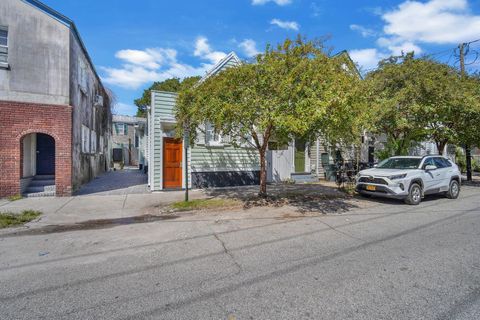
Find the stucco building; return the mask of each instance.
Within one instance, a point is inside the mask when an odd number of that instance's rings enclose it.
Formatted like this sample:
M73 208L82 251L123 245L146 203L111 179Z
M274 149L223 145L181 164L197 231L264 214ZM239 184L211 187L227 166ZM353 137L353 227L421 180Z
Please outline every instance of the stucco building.
M135 117L123 115L114 115L113 118L112 149L122 149L123 164L129 166L138 166L142 168L147 165L145 156L146 140L146 128L147 122L146 118Z
M110 107L110 99L97 74L73 21L36 0L1 0L0 5L0 125L2 129L0 140L0 197L22 194L28 194L32 196L51 195L64 196L69 195L83 184L110 168L111 164L109 149L112 117Z

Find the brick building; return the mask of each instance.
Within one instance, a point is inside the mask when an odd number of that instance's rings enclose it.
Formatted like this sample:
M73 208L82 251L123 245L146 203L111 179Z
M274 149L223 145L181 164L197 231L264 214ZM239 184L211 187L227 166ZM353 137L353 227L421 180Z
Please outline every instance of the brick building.
M22 194L33 196L43 196L48 195L67 196L91 179L110 168L111 164L109 149L112 119L109 96L103 86L96 72L86 49L74 24L71 20L36 0L1 0L0 5L0 129L0 197Z

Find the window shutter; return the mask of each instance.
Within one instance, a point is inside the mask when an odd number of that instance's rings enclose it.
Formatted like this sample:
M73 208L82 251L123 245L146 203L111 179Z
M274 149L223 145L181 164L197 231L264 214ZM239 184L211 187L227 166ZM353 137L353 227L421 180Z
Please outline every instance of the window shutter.
M205 129L205 125L200 125L198 129L197 128L196 144L200 145L204 145L206 141L206 136L204 132L206 128Z
M118 125L119 124L115 123L114 122L115 133L117 136L119 132Z

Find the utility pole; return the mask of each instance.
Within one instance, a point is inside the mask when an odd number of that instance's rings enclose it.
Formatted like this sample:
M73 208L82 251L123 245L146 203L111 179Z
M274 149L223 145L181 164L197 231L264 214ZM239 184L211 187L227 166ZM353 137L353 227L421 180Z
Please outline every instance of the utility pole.
M472 181L472 172L471 151L471 146L469 145L465 145L466 162L467 176L467 181ZM466 43L461 43L459 46L460 66L461 76L464 77L466 76L465 63L465 49Z

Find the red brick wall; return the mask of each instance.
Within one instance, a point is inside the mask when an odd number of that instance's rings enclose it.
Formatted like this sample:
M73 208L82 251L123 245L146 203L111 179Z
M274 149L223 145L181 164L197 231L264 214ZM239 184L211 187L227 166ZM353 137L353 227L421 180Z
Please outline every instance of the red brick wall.
M29 103L9 102L0 100L0 197L15 195L20 194L21 164L21 141L24 136L31 133L43 133L52 136L55 140L55 174L56 192L57 196L66 196L71 195L72 191L72 110L71 106L44 105Z

